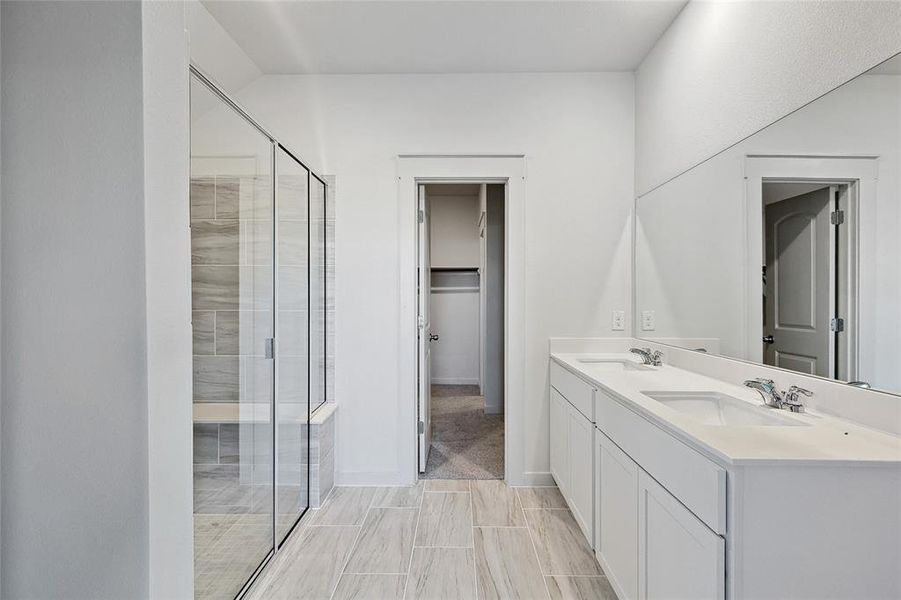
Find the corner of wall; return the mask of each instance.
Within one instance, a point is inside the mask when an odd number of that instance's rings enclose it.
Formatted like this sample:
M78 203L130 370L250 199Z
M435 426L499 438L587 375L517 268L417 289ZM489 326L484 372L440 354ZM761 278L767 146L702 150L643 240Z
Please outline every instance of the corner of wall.
M185 32L185 13L183 3L142 2L144 156L145 280L146 296L146 363L148 442L149 598L193 598L193 540L191 374L191 313L190 266L184 257L191 255L188 223L189 131L188 48Z

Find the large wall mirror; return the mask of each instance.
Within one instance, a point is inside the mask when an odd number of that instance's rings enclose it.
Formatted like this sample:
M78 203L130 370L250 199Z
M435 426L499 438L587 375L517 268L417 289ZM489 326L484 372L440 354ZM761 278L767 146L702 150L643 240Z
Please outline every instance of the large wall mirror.
M636 337L647 339L901 394L901 58L900 54L637 199L636 206Z

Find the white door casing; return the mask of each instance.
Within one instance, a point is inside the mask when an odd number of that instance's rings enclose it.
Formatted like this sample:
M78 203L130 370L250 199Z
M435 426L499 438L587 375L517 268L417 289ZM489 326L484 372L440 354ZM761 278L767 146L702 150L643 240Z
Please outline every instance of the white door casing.
M418 309L417 313L418 333L418 448L418 464L419 472L425 472L429 453L431 438L431 344L432 339L430 302L431 294L430 229L430 209L426 186L418 185L418 266L417 270L418 278Z
M398 277L400 325L397 340L398 364L399 430L408 442L400 445L399 454L400 470L395 479L396 485L410 485L415 481L418 473L417 410L418 379L417 308L417 237L418 183L505 183L505 221L506 227L505 248L504 374L505 479L509 485L545 485L549 483L547 473L526 473L524 467L525 460L523 407L525 372L524 250L525 198L525 158L520 155L400 155L397 160L398 194Z
M799 372L827 377L834 376L834 336L829 324L835 313L835 275L833 266L835 253L835 228L830 221L836 187L825 187L820 189L774 203L766 206L764 231L766 271L763 349L763 363Z

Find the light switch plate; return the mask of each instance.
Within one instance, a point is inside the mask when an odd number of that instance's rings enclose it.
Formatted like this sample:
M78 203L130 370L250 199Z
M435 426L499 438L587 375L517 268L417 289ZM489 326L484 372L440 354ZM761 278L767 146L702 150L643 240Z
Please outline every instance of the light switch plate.
M641 329L644 331L654 331L656 326L655 321L655 311L650 310L642 311L641 318Z
M625 311L619 310L614 310L612 313L612 320L611 329L614 331L621 331L625 330Z

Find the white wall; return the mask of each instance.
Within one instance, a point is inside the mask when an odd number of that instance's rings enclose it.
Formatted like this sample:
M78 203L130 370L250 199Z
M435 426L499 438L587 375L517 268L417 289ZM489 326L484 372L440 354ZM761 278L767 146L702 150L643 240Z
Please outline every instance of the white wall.
M478 273L433 273L431 300L432 330L441 337L432 344L432 382L436 384L454 384L477 385L479 381L479 306ZM438 185L426 186L429 195L431 220L430 246L432 267L477 268L480 262L480 241L478 225L480 213L479 185ZM448 290L447 287L462 288L467 286L475 288L466 292L462 289Z
M398 483L409 478L399 468L415 439L402 420L398 397L398 192L394 158L399 154L523 153L529 158L526 185L526 276L525 293L526 389L522 424L526 438L525 472L548 473L547 384L547 340L549 336L609 335L610 311L630 306L630 212L633 193L633 76L627 73L610 74L498 74L435 76L264 76L237 94L240 101L322 172L335 173L338 185L336 256L337 353L336 396L342 406L339 430L338 481Z
M431 259L432 267L479 267L479 235L478 224L480 213L478 186L470 186L460 189L455 186L450 192L459 192L455 194L449 193L445 186L429 186L429 193L431 213Z
M640 195L825 93L901 50L901 3L889 1L865 1L760 2L741 0L733 2L690 2L640 65L636 77L636 186Z
M170 599L193 598L192 368L190 233L188 218L189 140L188 54L184 6L179 2L142 2L142 27L144 112L143 116L144 156L145 281L146 289L148 449L149 597Z
M431 331L440 338L432 343L432 360L431 383L438 384L479 385L479 292L477 287L470 291L437 289L433 273L433 280L431 296Z
M10 598L139 598L148 596L148 435L145 335L144 228L142 97L142 6L138 3L22 3L2 4L2 295L2 403L2 596Z
M636 271L637 309L656 311L656 331L638 333L644 337L719 338L723 355L744 358L746 353L742 335L747 318L743 312L746 236L744 163L746 154L828 155L877 155L879 176L875 198L865 199L860 208L876 224L873 230L861 230L861 281L861 322L859 332L860 378L882 389L901 390L896 348L901 340L901 244L896 233L901 229L901 75L865 75L838 89L707 162L639 198Z

